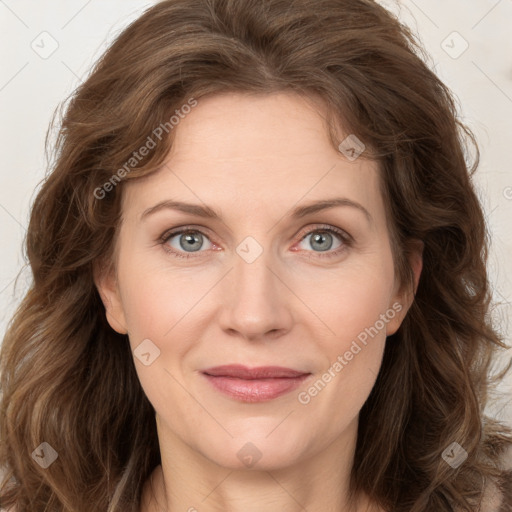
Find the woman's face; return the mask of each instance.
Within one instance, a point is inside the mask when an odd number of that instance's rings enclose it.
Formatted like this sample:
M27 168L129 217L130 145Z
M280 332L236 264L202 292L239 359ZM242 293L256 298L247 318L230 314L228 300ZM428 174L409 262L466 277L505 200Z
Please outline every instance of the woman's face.
M394 269L383 200L379 191L377 164L357 156L350 148L351 137L339 153L330 145L320 103L310 103L291 93L256 96L231 93L204 98L174 127L176 139L165 165L157 173L124 184L123 219L117 243L117 282L110 278L96 280L105 302L109 322L116 331L128 334L141 384L156 412L161 445L184 445L213 462L231 468L256 465L266 469L284 467L305 460L355 432L359 412L374 385L380 366L387 335L396 332L410 304L410 294L400 295ZM292 378L278 372L270 379L234 378L230 370L218 370L220 375L207 377L204 370L226 365L243 365L249 368L275 366L296 370L302 377ZM340 201L329 208L302 208L331 201ZM184 208L171 207L171 202L191 205ZM170 233L189 228L189 234Z

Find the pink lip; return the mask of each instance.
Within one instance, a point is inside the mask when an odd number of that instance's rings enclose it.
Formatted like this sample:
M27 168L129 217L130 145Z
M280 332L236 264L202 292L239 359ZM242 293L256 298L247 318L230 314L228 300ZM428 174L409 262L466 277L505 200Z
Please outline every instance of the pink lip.
M207 369L202 372L210 383L218 390L231 397L244 402L258 402L271 400L295 389L311 374L287 368L273 366L250 368L240 365L225 365Z

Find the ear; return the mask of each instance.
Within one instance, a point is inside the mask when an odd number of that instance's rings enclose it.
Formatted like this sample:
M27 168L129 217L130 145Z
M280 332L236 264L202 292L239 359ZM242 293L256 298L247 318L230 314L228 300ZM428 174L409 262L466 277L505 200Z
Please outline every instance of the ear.
M118 287L116 274L113 265L105 265L100 262L94 262L93 270L94 282L104 305L107 320L112 329L121 334L127 334L126 320Z
M413 278L412 282L398 284L397 288L389 308L397 313L388 323L386 327L386 335L388 336L393 334L398 330L414 300L418 286L423 266L423 254L424 244L421 240L415 239L408 242L407 259L413 274Z

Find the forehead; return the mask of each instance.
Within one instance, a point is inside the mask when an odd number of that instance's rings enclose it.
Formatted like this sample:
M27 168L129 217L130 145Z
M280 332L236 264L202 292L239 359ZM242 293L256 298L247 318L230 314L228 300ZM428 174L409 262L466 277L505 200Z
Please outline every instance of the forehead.
M212 95L199 99L198 104L176 127L175 140L170 156L175 162L192 157L197 158L234 161L279 159L284 156L297 159L304 155L328 152L340 156L327 138L326 105L319 97L314 96L304 97L292 92L278 92L270 94L231 93Z
M175 128L173 145L165 163L160 170L141 180L132 180L127 183L124 205L130 210L145 208L152 202L169 198L205 203L211 205L230 203L246 210L252 208L262 214L262 206L266 205L272 210L292 206L302 200L307 201L342 195L366 204L369 208L379 208L378 163L361 157L352 161L331 145L325 120L326 114L325 106L317 97L305 98L293 93L281 92L262 95L231 93L200 98L196 107L183 117ZM340 140L351 134L340 132Z

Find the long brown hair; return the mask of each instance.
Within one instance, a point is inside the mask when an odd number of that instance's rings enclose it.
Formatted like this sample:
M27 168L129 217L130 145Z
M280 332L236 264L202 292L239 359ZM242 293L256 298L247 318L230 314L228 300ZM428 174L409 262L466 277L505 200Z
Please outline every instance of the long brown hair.
M17 505L19 511L138 512L142 486L160 459L154 412L139 383L127 337L110 329L92 274L98 262L111 262L119 220L123 182L158 170L170 150L175 129L169 119L174 112L208 94L230 91L265 93L284 90L321 97L329 108L329 135L336 148L341 141L335 127L337 120L368 147L363 156L379 161L397 272L404 283L412 276L406 262L410 239L424 241L424 266L414 302L398 332L388 338L380 375L361 413L351 491L363 491L388 510L403 512L477 510L486 485L493 480L500 487L506 476L499 466L501 453L512 444L512 431L484 414L489 394L494 353L506 347L489 319L490 291L486 268L488 233L471 178L478 165L478 147L471 131L461 122L451 93L426 64L426 55L412 33L384 8L370 0L165 0L155 5L123 31L69 100L53 150L51 169L33 203L25 248L34 280L11 321L1 347L0 459L5 475L0 491L2 506ZM458 470L447 464L441 455L455 441L469 454ZM46 442L57 453L57 461L45 468L37 463L37 450L48 449ZM145 145L150 148L146 156L136 159L133 152Z

